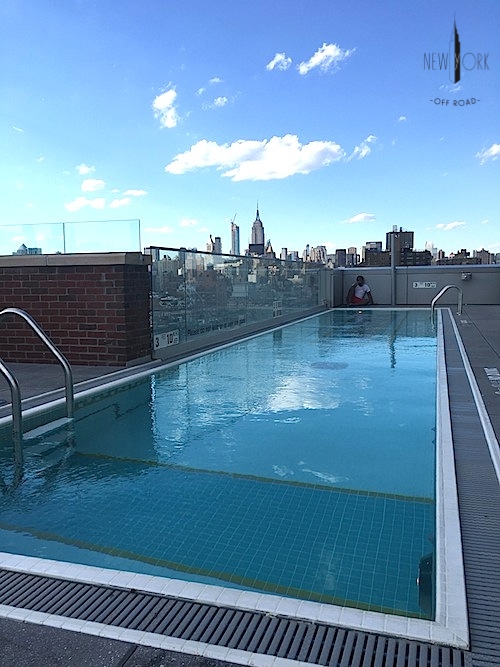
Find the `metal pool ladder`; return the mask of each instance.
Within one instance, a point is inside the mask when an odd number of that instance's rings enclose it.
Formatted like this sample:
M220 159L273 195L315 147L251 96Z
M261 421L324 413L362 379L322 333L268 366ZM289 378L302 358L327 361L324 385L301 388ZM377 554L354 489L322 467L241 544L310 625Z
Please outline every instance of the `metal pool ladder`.
M434 318L435 307L436 303L443 294L447 291L452 288L458 289L458 295L457 314L460 315L462 314L463 302L463 293L462 289L458 286L453 284L449 284L442 288L438 294L434 297L431 303L431 318Z
M74 413L74 394L72 373L70 365L65 357L54 344L37 323L28 313L20 309L11 307L5 309L0 312L0 319L7 314L12 314L17 315L24 319L42 341L54 355L63 367L65 378L66 402L66 408L67 420L72 420ZM21 400L19 385L15 377L0 359L0 371L10 385L12 408L13 440L16 467L22 466L23 462L22 440L23 438Z

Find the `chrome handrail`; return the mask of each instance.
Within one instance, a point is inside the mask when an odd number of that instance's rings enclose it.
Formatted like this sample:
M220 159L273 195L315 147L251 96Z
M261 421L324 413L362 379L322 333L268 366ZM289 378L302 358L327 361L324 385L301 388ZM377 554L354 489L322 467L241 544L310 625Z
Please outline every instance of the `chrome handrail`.
M460 315L462 314L463 304L463 293L462 289L458 286L453 284L449 284L442 288L438 294L432 299L431 306L431 316L433 319L435 309L435 305L439 298L447 291L451 288L454 288L458 290L457 314Z
M12 418L13 440L15 460L16 468L23 465L22 438L21 399L19 385L16 379L0 359L0 371L10 385L12 409Z
M74 410L74 400L73 381L71 368L66 358L57 348L47 335L33 318L26 312L17 308L12 307L4 309L0 313L0 318L6 314L14 314L19 316L26 321L33 330L54 355L61 364L63 368L65 376L66 400L66 410L68 418L73 418ZM14 414L14 404L13 406L13 416Z

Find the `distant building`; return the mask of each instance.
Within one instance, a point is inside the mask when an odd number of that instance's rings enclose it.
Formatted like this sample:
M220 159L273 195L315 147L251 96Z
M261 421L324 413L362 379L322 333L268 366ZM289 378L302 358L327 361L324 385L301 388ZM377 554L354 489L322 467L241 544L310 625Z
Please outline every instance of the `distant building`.
M372 241L370 242L366 242L362 249L361 258L361 262L364 263L365 261L366 254L369 252L373 253L378 252L382 252L382 241Z
M337 249L335 253L335 266L338 267L345 267L346 265L346 256L347 254L345 249Z
M483 248L482 250L478 251L473 251L473 256L478 260L477 263L486 264L491 264L495 263L495 256L491 253Z
M264 254L266 258L271 259L276 259L276 256L272 247L271 241L269 239L266 244L265 250Z
M441 265L471 265L481 263L480 260L474 257L470 258L470 252L465 249L462 249L456 253L450 253L450 256L448 258L444 257L437 260L436 264Z
M19 249L11 254L16 255L41 255L42 253L42 249L40 248L29 248L24 244L23 244L18 248Z
M432 256L429 250L418 251L411 249L403 249L400 254L400 266L430 266L432 263Z
M410 231L403 231L400 226L399 231L395 225L393 231L386 234L386 250L391 252L392 246L392 242L393 236L395 243L395 249L398 253L404 250L409 250L413 249L414 243L414 232Z
M382 250L366 248L365 246L364 258L360 266L371 266L386 267L391 265L391 253L387 251L382 251Z
M231 254L239 256L240 254L240 239L239 226L234 223L234 220L231 224Z
M262 221L261 221L258 207L257 206L256 218L252 225L251 238L251 242L249 246L249 254L254 255L260 256L264 254L265 246L265 242L264 229Z
M435 249L433 242L431 241L427 241L424 246L426 250L428 250L431 254L433 262L434 261L438 258L438 251L436 247Z
M222 246L221 237L215 237L215 240L210 234L210 241L206 245L206 252L216 254L222 254Z
M358 254L357 253L357 248L355 247L349 247L347 251L346 260L346 266L351 267L355 266L359 263L360 259Z
M317 246L310 249L310 261L316 263L326 264L327 260L327 251L326 246Z

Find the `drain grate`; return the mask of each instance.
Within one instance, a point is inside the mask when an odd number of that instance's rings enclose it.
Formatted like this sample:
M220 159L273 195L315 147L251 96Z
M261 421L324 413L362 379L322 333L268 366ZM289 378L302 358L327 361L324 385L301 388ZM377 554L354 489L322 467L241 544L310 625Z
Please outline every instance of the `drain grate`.
M267 614L221 607L132 590L83 583L39 575L21 573L2 569L0 573L0 604L82 620L215 645L318 665L341 667L469 667L468 654L460 650L403 639L377 635Z

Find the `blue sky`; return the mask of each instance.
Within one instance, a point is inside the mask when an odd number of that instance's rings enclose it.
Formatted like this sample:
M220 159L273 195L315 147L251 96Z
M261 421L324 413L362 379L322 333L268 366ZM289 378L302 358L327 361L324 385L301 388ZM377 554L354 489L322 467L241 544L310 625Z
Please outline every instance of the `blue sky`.
M223 252L230 252L230 219L239 224L242 252L247 245L258 202L266 236L279 254L282 247L301 252L306 245L326 245L329 251L384 239L394 224L415 232L415 248L423 249L427 241L449 253L462 248L500 252L500 7L498 0L422 0L416 4L397 1L270 0L4 0L0 5L0 176L3 225L93 221L91 242L98 248L112 232L118 250L128 234L99 221L140 219L142 246L195 247L204 251L210 234L221 237ZM455 19L460 39L462 63L460 82L454 84L439 63L447 53ZM23 238L23 229L12 228L12 248L2 240L1 252L8 255ZM435 69L426 67L424 54L434 54ZM44 251L50 251L42 232L37 241Z

